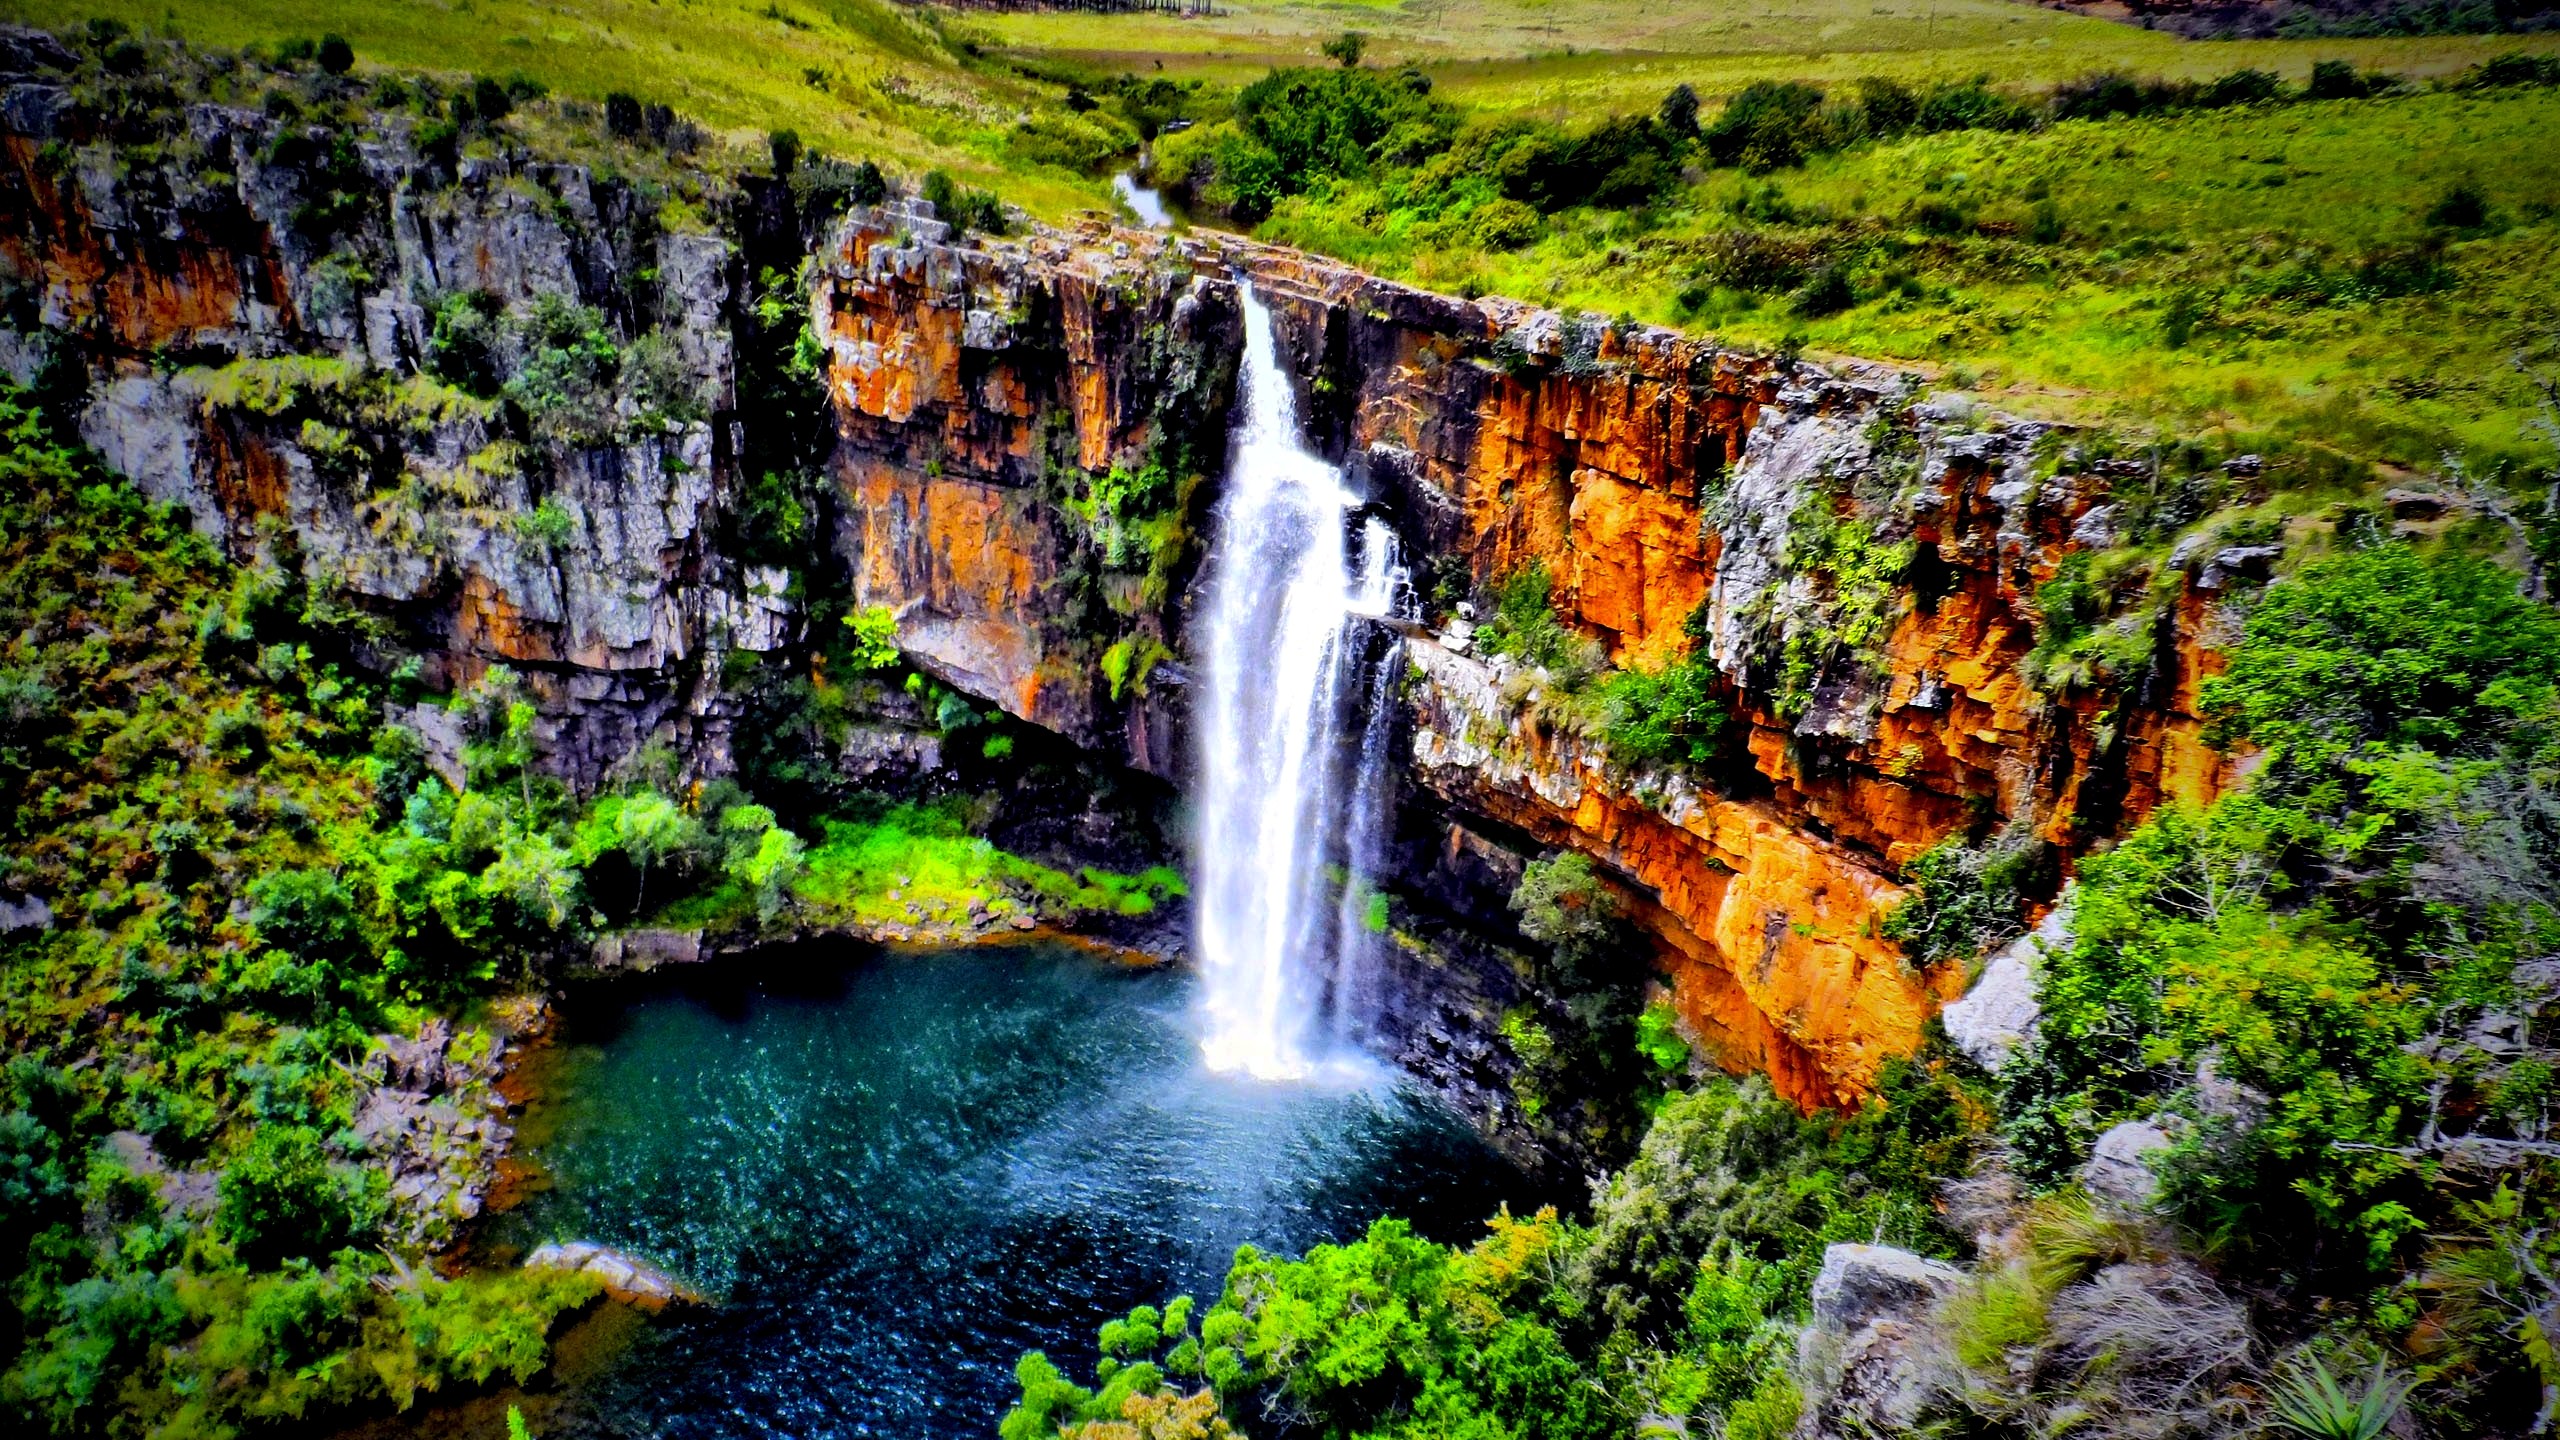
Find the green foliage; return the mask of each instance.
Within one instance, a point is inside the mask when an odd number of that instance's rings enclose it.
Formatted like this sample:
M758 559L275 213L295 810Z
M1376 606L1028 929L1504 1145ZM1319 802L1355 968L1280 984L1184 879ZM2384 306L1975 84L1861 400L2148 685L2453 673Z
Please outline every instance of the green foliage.
M1027 1357L1017 1373L1023 1396L1000 1432L1010 1439L1117 1432L1073 1428L1122 1413L1122 1394L1170 1396L1175 1379L1205 1379L1229 1414L1284 1415L1311 1434L1344 1437L1562 1437L1624 1434L1629 1416L1651 1416L1692 1433L1775 1440L1792 1432L1804 1406L1787 1366L1823 1239L1887 1240L1945 1254L1927 1188L1960 1161L1968 1130L1944 1081L1901 1070L1886 1079L1892 1102L1856 1118L1806 1118L1756 1080L1716 1083L1668 1102L1637 1158L1598 1195L1589 1228L1563 1223L1550 1209L1524 1220L1498 1213L1484 1238L1464 1249L1425 1242L1397 1219L1377 1220L1362 1238L1286 1261L1245 1246L1194 1335L1187 1299L1103 1327L1100 1395L1073 1384L1042 1356Z
M1523 664L1546 669L1556 689L1569 693L1581 690L1599 671L1605 661L1596 644L1565 625L1557 616L1553 601L1553 579L1543 559L1533 560L1498 580L1493 588L1491 610L1476 632L1476 647L1487 656L1512 656Z
M508 328L522 351L502 391L524 413L535 436L566 445L609 444L619 429L613 401L624 358L600 313L555 293L545 292L528 313L509 317Z
M1674 1334L1681 1301L1702 1264L1717 1257L1740 1257L1770 1268L1755 1281L1766 1285L1772 1312L1787 1312L1805 1301L1825 1242L1879 1240L1936 1255L1952 1254L1953 1238L1941 1227L1928 1196L1937 1176L1961 1167L1976 1128L1952 1081L1904 1065L1885 1075L1881 1099L1853 1118L1807 1117L1772 1093L1763 1079L1715 1080L1671 1099L1656 1116L1637 1154L1595 1197L1588 1241L1569 1259L1563 1282L1577 1299L1579 1324L1589 1330L1658 1337Z
M2013 1265L1981 1271L1951 1299L1946 1317L1956 1356L1967 1367L1988 1375L2004 1375L2012 1351L2036 1344L2046 1336L2049 1295L2041 1277L2029 1266Z
M1719 674L1708 657L1694 653L1656 672L1633 669L1612 672L1602 684L1604 736L1612 760L1636 766L1665 765L1702 771L1717 760L1731 716Z
M350 649L289 573L227 564L179 514L151 505L57 442L17 393L0 391L0 768L0 817L13 888L46 896L58 923L0 939L0 1031L13 1058L0 1089L0 1271L8 1294L0 1401L35 1434L203 1425L217 1430L410 1397L422 1388L537 1368L552 1318L594 1294L593 1281L529 1278L377 1287L386 1178L349 1132L367 1037L414 1028L419 1000L461 998L559 940L579 878L556 826L557 791L529 775L529 712L501 680L465 699L475 789L458 794L425 773L415 736L375 725L379 694L318 657ZM218 1203L207 1222L164 1210L159 1193L103 1148L112 1130L140 1131L170 1165L218 1173ZM240 375L242 404L297 405L305 378Z
M1680 1032L1680 1022L1676 1008L1666 1000L1648 1005L1638 1018L1636 1028L1636 1047L1655 1068L1667 1075L1676 1075L1686 1071L1691 1053L1690 1046Z
M1151 636L1128 636L1116 641L1104 651L1100 665L1112 699L1117 702L1127 696L1142 696L1146 693L1147 679L1157 664L1172 657L1172 652Z
M2478 757L2512 740L2535 742L2534 728L2549 724L2560 672L2560 622L2547 607L2522 596L2513 573L2491 562L2454 555L2427 560L2406 545L2388 544L2350 551L2307 565L2293 582L2274 587L2254 613L2226 674L2208 683L2203 699L2225 736L2264 748L2277 793L2349 797L2317 787L2338 784L2336 766L2349 758L2411 748Z
M852 647L852 658L860 669L876 672L888 670L903 664L904 656L897 643L898 620L895 611L884 605L874 605L855 610L844 617Z
M332 1169L317 1133L305 1125L261 1125L222 1174L218 1225L246 1261L263 1266L291 1256L324 1255L356 1241L374 1205L364 1193L360 1178Z
M809 849L793 893L815 919L870 925L917 924L962 927L979 920L1034 914L1062 920L1089 913L1140 915L1185 892L1180 873L1160 866L1132 876L1088 868L1069 873L1004 851L970 831L959 803L931 806L896 804L874 818L834 817L821 821L824 839Z
M2360 1386L2344 1386L2318 1357L2305 1357L2277 1388L2275 1418L2281 1427L2308 1440L2378 1440L2399 1416L2407 1387L2389 1376L2379 1364Z
M2447 1042L2489 1012L2531 1013L2551 1002L2547 991L2519 984L2519 963L2560 937L2560 900L2549 881L2560 838L2543 799L2559 752L2560 617L2519 595L2513 574L2456 554L2429 558L2395 542L2320 558L2266 591L2205 702L2225 735L2265 747L2253 788L2203 811L2163 810L2112 852L2084 861L2072 947L2049 961L2037 1037L2003 1075L2008 1134L2033 1175L2058 1178L2114 1119L2155 1112L2175 1117L2182 1137L2167 1162L2168 1195L2187 1220L2240 1252L2354 1294L2408 1267L2417 1236L2445 1222L2441 1148L2465 1133L2531 1174L2542 1120L2499 1102L2509 1087L2538 1094L2544 1052ZM2207 1081L2249 1098L2206 1104Z
M1902 876L1911 893L1883 919L1881 934L1899 944L1914 967L1925 968L1949 960L1970 960L2021 933L2025 908L2052 880L2053 857L2048 846L2029 832L2003 835L1978 847L1952 837L1909 861Z
M936 169L926 175L920 187L919 196L934 206L937 217L962 232L974 229L990 235L1003 235L1008 224L1002 200L993 193L961 186L945 171Z

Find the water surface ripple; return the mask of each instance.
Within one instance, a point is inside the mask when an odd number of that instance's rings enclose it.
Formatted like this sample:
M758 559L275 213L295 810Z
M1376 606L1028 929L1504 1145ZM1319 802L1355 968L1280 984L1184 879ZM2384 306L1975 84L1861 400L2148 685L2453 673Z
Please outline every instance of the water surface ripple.
M1011 1365L1029 1347L1089 1367L1091 1332L1104 1319L1186 1289L1207 1298L1239 1243L1291 1251L1356 1233L1376 1213L1402 1213L1442 1239L1467 1239L1501 1200L1523 1201L1524 1182L1443 1108L1388 1078L1274 1084L1208 1070L1201 1059L1193 977L1183 971L1130 971L1055 946L875 958L839 947L803 949L749 964L731 978L641 982L573 1007L561 1076L526 1127L556 1186L501 1222L502 1239L598 1239L660 1263L723 1301L658 1323L575 1407L589 1434L674 1436L986 1436L1012 1394Z

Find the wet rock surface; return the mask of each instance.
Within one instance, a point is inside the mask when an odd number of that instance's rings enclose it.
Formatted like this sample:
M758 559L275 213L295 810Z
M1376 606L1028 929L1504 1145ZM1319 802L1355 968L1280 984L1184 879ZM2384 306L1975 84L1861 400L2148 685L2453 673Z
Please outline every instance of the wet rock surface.
M700 1303L701 1297L660 1268L608 1246L586 1241L545 1242L523 1257L522 1268L556 1270L587 1274L598 1280L611 1298L654 1312L677 1302Z
M504 1068L501 1045L481 1030L459 1039L451 1023L438 1016L425 1022L414 1037L379 1036L356 1072L363 1087L349 1131L366 1150L380 1158L390 1177L391 1232L401 1243L439 1249L457 1240L462 1226L481 1215L514 1132L495 1084ZM537 1001L506 1005L512 1027L531 1034L547 1021Z

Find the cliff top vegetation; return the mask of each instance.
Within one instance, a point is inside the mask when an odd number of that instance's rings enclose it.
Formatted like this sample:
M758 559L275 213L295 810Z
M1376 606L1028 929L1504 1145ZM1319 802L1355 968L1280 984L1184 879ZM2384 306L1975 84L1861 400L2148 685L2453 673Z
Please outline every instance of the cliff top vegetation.
M2532 390L2512 360L2550 347L2555 321L2538 281L2551 267L2560 180L2539 137L2558 120L2548 32L2205 41L2002 0L1793 0L1748 11L1569 0L1347 7L1253 0L1205 14L953 10L872 0L804 4L482 1L373 10L322 0L235 0L168 7L131 0L0 1L0 18L55 25L96 17L206 45L288 47L342 34L358 67L464 72L541 87L572 108L621 95L673 107L717 138L703 164L763 168L769 131L909 177L942 168L1048 219L1110 203L1105 180L1155 138L1153 175L1192 215L1448 292L1485 293L1702 330L1738 345L1887 360L2020 413L2153 432L2313 440L2364 460L2421 469L2459 452L2480 468L2530 463ZM1283 114L1314 125L1345 93L1308 91L1344 58L1410 95L1405 122L1319 156L1268 143ZM1542 185L1531 152L1549 153L1592 184ZM1655 155L1644 174L1615 163L1630 143Z

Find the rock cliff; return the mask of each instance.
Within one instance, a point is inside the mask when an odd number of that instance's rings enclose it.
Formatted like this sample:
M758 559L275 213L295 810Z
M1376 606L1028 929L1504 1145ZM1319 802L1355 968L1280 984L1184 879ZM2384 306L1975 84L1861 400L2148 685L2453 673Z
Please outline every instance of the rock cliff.
M1624 763L1551 675L1473 652L1460 625L1408 638L1404 877L1458 921L1507 934L1498 891L1427 881L1464 850L1586 849L1636 903L1682 1013L1728 1064L1763 1069L1807 1105L1852 1100L1962 983L1952 969L1916 970L1881 931L1903 864L1950 837L2033 833L2072 855L2167 799L2207 799L2228 778L2196 715L2222 621L2217 590L2264 557L2179 555L2093 661L2059 649L2049 590L2116 545L2148 473L2043 426L1987 416L1884 371L1736 353L1675 332L1415 290L1295 253L1226 239L1086 227L1001 240L956 235L917 201L856 208L825 227L773 183L608 173L509 142L457 151L400 115L329 124L194 102L136 118L100 110L24 45L0 54L0 359L19 381L75 397L82 433L143 489L186 507L207 535L358 621L370 665L449 691L504 663L526 678L545 762L582 786L654 743L700 774L731 767L742 656L809 661L819 595L894 610L904 652L941 682L1159 777L1182 778L1186 595L1214 501L1241 340L1239 281L1273 304L1315 446L1341 460L1405 538L1435 623L1530 563L1546 565L1559 618L1629 668L1704 662L1733 721L1728 763L1675 770ZM757 538L795 385L824 386L823 473L785 504L792 545Z
M1016 497L1030 422L1017 374L1064 370L1062 419L1088 467L1129 449L1147 393L1112 387L1091 318L1064 327L1057 354L1035 360L997 317L1015 310L1116 315L1097 287L1131 310L1119 333L1232 345L1233 284L1245 280L1275 306L1315 443L1345 463L1406 537L1423 584L1476 592L1533 561L1550 568L1560 618L1602 641L1616 664L1656 669L1702 646L1743 726L1739 765L1715 777L1631 769L1544 703L1544 676L1518 675L1430 637L1410 642L1410 776L1451 823L1592 853L1625 881L1656 934L1684 1016L1733 1063L1766 1070L1803 1103L1838 1103L1858 1095L1884 1058L1908 1052L1961 975L1914 971L1878 927L1901 896L1898 867L1947 839L2021 825L2072 854L2170 798L2208 800L2225 780L2223 758L2202 743L2195 691L2214 666L2215 576L2178 577L2133 644L2141 663L2039 691L2024 674L2037 638L2037 594L2078 555L2108 548L2112 488L2143 473L2109 460L2075 465L2063 434L1919 399L1903 376L1734 353L1677 333L1421 292L1300 254L1223 238L1166 236L1101 227L1010 244L959 244L907 217L858 212L840 230L813 309L831 336L831 383L848 440L838 465L857 489L862 593L923 618L903 635L935 664L1030 720L1096 733L1041 677L1075 667L1038 597L1075 517ZM882 462L876 429L965 392L1004 419L971 441L947 412L928 426L967 462L938 474ZM1861 592L1838 532L1845 521L1869 550L1900 547L1893 571ZM1161 740L1178 711L1133 727L1132 762L1178 774ZM1204 404L1216 392L1179 370L1154 413ZM1162 635L1180 652L1178 604Z

